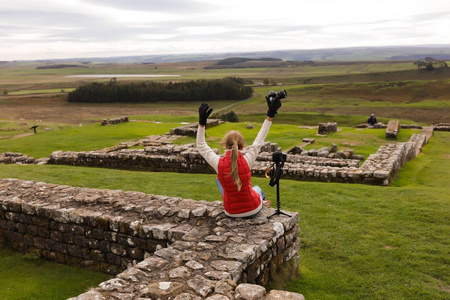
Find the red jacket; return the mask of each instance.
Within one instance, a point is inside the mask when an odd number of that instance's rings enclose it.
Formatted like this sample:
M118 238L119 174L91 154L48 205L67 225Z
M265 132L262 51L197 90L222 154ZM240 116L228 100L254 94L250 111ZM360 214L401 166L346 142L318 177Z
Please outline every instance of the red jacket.
M258 212L262 207L262 201L260 195L251 187L251 171L245 159L239 151L238 160L238 171L242 186L239 192L230 174L231 164L230 155L231 157L231 151L227 151L226 156L220 158L218 166L218 178L223 188L223 195L224 207L226 215L233 217L241 217L250 216Z

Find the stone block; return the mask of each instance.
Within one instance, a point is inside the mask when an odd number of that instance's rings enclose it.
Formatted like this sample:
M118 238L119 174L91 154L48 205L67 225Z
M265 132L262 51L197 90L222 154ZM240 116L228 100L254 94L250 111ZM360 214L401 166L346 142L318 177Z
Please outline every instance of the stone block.
M301 294L291 292L275 290L271 290L266 296L264 299L265 300L305 300L304 296Z
M236 297L237 299L248 300L259 300L264 299L266 293L266 289L264 287L257 285L251 284L247 284L243 283L245 284L241 284L236 287Z
M397 137L398 132L400 128L398 120L390 120L388 123L386 130L386 138L391 138L396 139Z

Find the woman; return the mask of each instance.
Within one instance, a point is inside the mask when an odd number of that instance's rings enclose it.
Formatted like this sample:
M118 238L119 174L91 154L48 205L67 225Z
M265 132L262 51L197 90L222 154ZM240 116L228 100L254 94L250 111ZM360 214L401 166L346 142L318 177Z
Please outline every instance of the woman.
M258 186L252 188L251 183L251 168L267 135L272 123L273 119L281 105L279 97L272 99L266 97L268 108L267 116L254 142L247 150L246 154L242 155L240 151L244 149L244 139L241 133L237 131L232 131L227 134L222 141L226 149L225 156L222 157L216 154L207 144L205 140L205 127L207 120L213 109L208 104L204 103L199 107L199 124L197 134L197 149L207 162L211 165L218 175L217 182L223 198L225 213L227 216L235 218L242 217L250 218L254 217L261 211L263 203L265 199L264 194Z

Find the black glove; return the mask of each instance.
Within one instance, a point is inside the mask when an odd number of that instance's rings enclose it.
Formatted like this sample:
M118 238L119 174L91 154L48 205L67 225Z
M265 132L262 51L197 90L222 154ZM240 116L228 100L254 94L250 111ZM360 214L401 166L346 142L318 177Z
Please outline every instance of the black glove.
M199 124L205 126L207 122L207 119L210 115L212 113L213 109L209 107L210 106L206 103L202 103L199 108Z
M281 106L282 105L279 97L277 96L273 98L272 96L272 101L269 96L266 96L267 106L268 104L268 109L267 116L271 118L275 117L275 116L277 113L277 111Z

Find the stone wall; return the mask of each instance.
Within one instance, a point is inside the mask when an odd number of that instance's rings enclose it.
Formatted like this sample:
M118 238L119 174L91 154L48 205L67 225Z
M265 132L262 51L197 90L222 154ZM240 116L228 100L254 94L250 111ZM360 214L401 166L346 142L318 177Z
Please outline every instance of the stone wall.
M325 147L318 149L314 149L306 150L301 147L297 145L287 151L287 154L296 155L316 157L327 158L345 159L364 160L364 155L356 155L352 149L342 150L344 151L338 151L338 148L336 144L332 144L332 147Z
M427 136L423 134L414 134L407 143L402 143L388 144L380 147L375 154L371 154L362 165L358 167L355 160L355 165L345 164L346 160L326 160L321 165L318 157L316 161L304 162L297 162L288 156L283 171L283 178L287 178L296 180L315 181L349 183L360 183L378 185L388 185L396 176L398 172L405 163L416 156L427 142ZM271 163L269 159L265 161L260 160L256 162L252 169L253 174L263 176Z
M400 128L405 129L423 129L423 127L419 125L415 124L400 124Z
M129 122L129 120L128 116L126 116L122 117L113 119L106 119L102 120L101 125L103 126L116 124L120 123Z
M7 164L45 164L48 162L49 158L44 158L36 159L25 154L13 152L6 152L4 153L0 153L0 163Z
M51 154L49 164L62 164L66 165L111 168L160 172L197 173L214 173L214 170L210 167L192 144L180 146L174 145L150 146L143 149L123 149L115 152L103 153L95 151L83 152L66 152L58 151Z
M265 299L265 289L254 284L266 285L270 279L282 265L288 262L296 269L299 262L298 213L291 213L291 217L282 216L266 217L275 211L265 208L259 216L253 219L229 219L224 214L221 202L208 202L131 192L82 188L13 179L2 179L0 183L0 241L20 251L30 251L50 260L73 265L79 265L118 276L81 295L77 299L205 299L233 299L257 292L260 297L251 299ZM268 295L266 299L301 299L302 295L277 291ZM284 294L286 298L275 298Z
M380 122L375 124L373 125L375 126L371 126L367 123L362 123L355 126L357 128L363 128L380 129L386 129L387 127L387 125Z
M196 136L197 134L198 123L188 124L190 125L181 126L170 130L171 134L175 135L188 136ZM208 128L216 126L221 124L225 122L219 119L208 119L207 121L206 128Z
M328 182L359 183L381 185L387 185L394 179L398 171L406 161L416 156L427 141L427 136L423 134L414 134L408 143L388 144L380 147L376 153L369 156L361 167L359 159L342 159L288 154L283 176L290 179ZM137 150L122 150L108 153L90 152L53 152L48 163L70 165L127 169L168 172L213 174L214 170L206 163L193 144L179 146L175 145L152 146ZM272 143L266 143L252 168L252 173L257 176L265 176L265 171L271 166L272 160L271 152L279 151L279 147Z
M21 153L10 152L0 153L0 163L9 164L21 163L26 164L34 164L35 160L35 158Z
M386 129L387 127L388 126L382 123L378 123L373 126L369 126L367 123L363 123L361 124L356 125L356 128L363 128L382 129ZM423 127L419 125L415 124L400 124L400 128L405 129L422 129Z
M450 131L450 123L440 123L433 125L433 130L440 131Z

